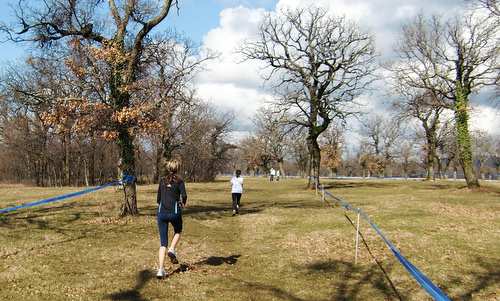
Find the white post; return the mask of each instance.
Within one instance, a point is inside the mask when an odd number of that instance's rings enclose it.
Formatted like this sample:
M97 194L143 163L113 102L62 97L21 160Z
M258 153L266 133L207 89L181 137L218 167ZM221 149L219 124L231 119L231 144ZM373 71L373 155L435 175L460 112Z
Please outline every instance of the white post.
M359 208L358 211L357 218L356 233L355 250L355 266L357 263L358 254L359 236L359 225L360 217Z

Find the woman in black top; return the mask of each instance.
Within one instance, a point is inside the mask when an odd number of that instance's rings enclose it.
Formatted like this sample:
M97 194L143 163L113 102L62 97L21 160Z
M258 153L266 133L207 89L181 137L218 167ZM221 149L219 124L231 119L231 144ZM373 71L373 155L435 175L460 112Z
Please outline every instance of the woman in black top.
M187 195L184 182L177 174L180 164L178 160L172 160L165 163L165 168L167 172L167 176L160 179L157 197L158 208L157 219L160 238L159 261L159 269L157 275L158 279L165 276L164 264L165 254L166 252L172 263L177 264L178 262L175 251L175 248L180 238L182 230L182 209L185 205L187 200ZM171 223L174 229L174 234L168 253L166 250L168 243L168 223Z

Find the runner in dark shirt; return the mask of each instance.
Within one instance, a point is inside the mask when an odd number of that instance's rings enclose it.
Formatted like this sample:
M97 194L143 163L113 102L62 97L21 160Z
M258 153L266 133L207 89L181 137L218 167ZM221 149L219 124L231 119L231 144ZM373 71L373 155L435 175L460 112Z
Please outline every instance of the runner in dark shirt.
M157 214L157 220L160 237L159 262L159 267L157 277L162 279L165 275L164 262L166 252L172 263L177 264L178 260L176 255L175 248L180 238L182 230L182 208L186 205L187 195L183 179L177 174L180 164L177 160L166 161L165 168L167 171L167 176L160 179L157 196L158 209ZM171 223L174 229L174 235L170 247L167 253L168 237L168 224Z

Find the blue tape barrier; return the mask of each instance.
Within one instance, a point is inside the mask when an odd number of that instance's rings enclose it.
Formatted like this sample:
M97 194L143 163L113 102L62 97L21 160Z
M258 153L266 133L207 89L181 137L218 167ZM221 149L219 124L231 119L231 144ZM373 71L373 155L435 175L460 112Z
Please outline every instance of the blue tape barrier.
M45 204L56 202L75 197L97 191L105 188L110 186L121 185L125 183L130 183L134 181L136 177L128 175L124 175L122 179L111 182L95 187L76 192L66 194L55 197L50 198L32 202L16 206L0 209L0 214L2 214L18 210L20 209L32 207Z
M437 301L451 301L451 299L427 277L416 267L407 259L403 256L399 250L389 241L380 229L370 218L363 210L359 208L355 208L347 202L333 195L329 192L325 190L325 194L329 196L339 203L343 207L347 210L350 210L360 214L361 217L373 228L386 244L398 260L415 279L419 284L423 288Z

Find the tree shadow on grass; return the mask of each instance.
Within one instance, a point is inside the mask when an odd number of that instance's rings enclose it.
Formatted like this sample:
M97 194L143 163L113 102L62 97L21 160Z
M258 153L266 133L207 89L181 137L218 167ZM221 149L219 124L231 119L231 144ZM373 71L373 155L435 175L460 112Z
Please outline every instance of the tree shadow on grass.
M100 213L94 212L68 212L64 213L58 212L50 212L52 213L40 214L33 214L29 213L25 216L16 216L12 217L8 216L0 219L0 228L5 228L20 231L24 231L27 229L32 229L47 230L66 235L66 232L71 231L71 229L58 226L64 226L85 219L90 219L94 217L98 217Z
M343 182L340 180L335 180L334 182L326 183L324 184L324 188L327 189L336 189L357 188L387 188L396 187L406 182L397 183L391 182L384 183L380 182L373 182L369 181L363 182L364 181L356 182Z
M443 285L443 290L448 291L454 286L462 286L466 283L469 283L470 289L463 293L455 296L450 296L454 300L472 300L478 298L476 295L486 289L491 288L500 284L500 271L498 267L500 266L500 260L493 259L488 262L481 258L476 258L475 263L469 264L475 268L473 272L464 273L461 275L467 276L467 280L459 275L450 276L450 281L451 285ZM492 300L499 295L493 291L491 299ZM483 298L489 298L486 300L490 300L490 296L480 296Z
M143 301L148 300L141 295L140 291L146 284L149 281L153 278L153 273L148 270L143 270L138 273L135 286L131 289L110 294L106 296L106 299L117 300Z
M395 188L404 185L414 183L416 181L408 181L400 180L396 181L386 180L392 182L381 182L383 179L379 181L372 181L370 180L353 182L340 179L337 179L332 182L324 183L324 188L336 190L355 188ZM422 185L413 185L411 189L426 190L457 190L470 191L465 184L460 182L446 181L431 182L422 180L416 182ZM482 186L481 188L473 190L476 192L490 193L500 195L500 189L496 187L486 186Z
M146 301L147 299L141 295L141 290L146 284L149 281L153 278L153 273L148 270L141 270L137 276L136 284L132 289L126 290L122 290L118 292L107 295L105 299L118 300L141 301ZM175 269L167 274L165 278L169 278L175 274L186 272L193 270L204 265L217 266L225 264L233 265L237 263L238 259L241 255L237 254L238 255L232 255L225 257L215 256L211 256L207 258L203 259L192 264L182 263Z
M369 300L370 296L361 295L362 288L366 285L371 285L384 295L384 300L399 300L399 298L390 286L378 266L374 264L367 267L355 267L351 262L337 261L318 261L311 264L304 266L308 274L314 274L318 273L327 278L328 274L341 278L340 284L333 288L331 295L324 297L319 296L311 300L322 301L359 300ZM310 300L310 298L305 299L294 294L282 288L263 283L246 281L241 279L235 279L234 283L238 283L250 291L257 292L263 294L268 298L280 300L301 301ZM403 296L403 300L408 299Z
M364 296L360 296L363 286L368 285L372 286L384 295L386 300L395 300L406 299L399 291L396 293L391 286L384 274L376 264L372 264L368 266L356 266L350 262L335 260L328 261L318 261L305 266L309 273L312 274L319 273L326 276L326 275L331 274L337 277L341 275L342 280L332 293L328 300L361 300ZM391 266L385 268L388 275L391 267Z
M31 216L45 216L47 212L54 214L59 212L64 211L69 208L73 209L76 208L82 208L82 209L90 207L95 207L99 205L93 204L86 201L88 203L82 203L75 201L71 203L66 203L64 204L60 202L50 205L44 204L46 205L39 205L42 207L29 207L25 209L19 209L15 211L11 212L5 214L5 216L13 218L14 217L21 219L24 218L22 215L27 214ZM84 211L86 210L81 210Z
M20 209L19 211L13 212L0 216L0 227L13 228L18 229L23 226L28 227L35 225L40 229L52 229L47 218L56 218L62 216L61 220L57 220L57 222L67 224L75 222L85 217L89 218L99 216L99 212L88 211L87 207L94 207L97 205L89 204L80 204L75 203L71 204L59 205L41 208L29 209ZM68 212L67 209L81 209L81 211L75 212Z
M214 205L195 205L189 206L183 209L182 215L186 217L190 217L197 220L207 220L218 219L226 217L230 217L232 213L231 205L221 204L216 204ZM148 206L146 207L142 207L140 211L140 215L147 216L152 216L156 217L157 213L157 206ZM240 215L251 214L257 213L263 210L257 207L242 207L240 210Z
M282 289L271 285L261 283L245 281L238 279L237 281L235 278L235 282L241 284L251 291L260 292L264 292L268 296L272 296L274 301L275 297L280 300L301 301L305 301L307 300L298 297L293 294Z
M429 188L437 190L447 190L451 189L466 190L467 188L467 186L463 184L453 183L432 183L426 182L429 183L429 184L424 187L421 188L425 189L429 189Z
M238 258L242 256L238 254L236 255L231 255L226 257L212 256L209 257L200 261L196 262L195 265L203 265L218 266L224 264L233 265L237 263L238 259Z
M288 201L278 201L261 205L257 206L257 208L268 208L289 209L323 209L324 205L320 202L314 199L309 199L311 200Z
M65 243L72 242L83 239L87 238L86 234L74 237L70 237L66 239L47 243L43 244L37 244L36 246L28 248L19 249L15 251L1 255L0 258L7 258L11 256L14 256L20 253L25 252L31 252L36 250L50 247Z
M191 271L189 270L194 270L205 265L214 266L219 266L224 264L233 265L237 263L238 259L242 255L238 254L234 254L226 257L215 256L211 256L204 259L198 261L192 264L186 263L182 263L175 269L167 273L166 278L173 276L175 274L186 272Z

